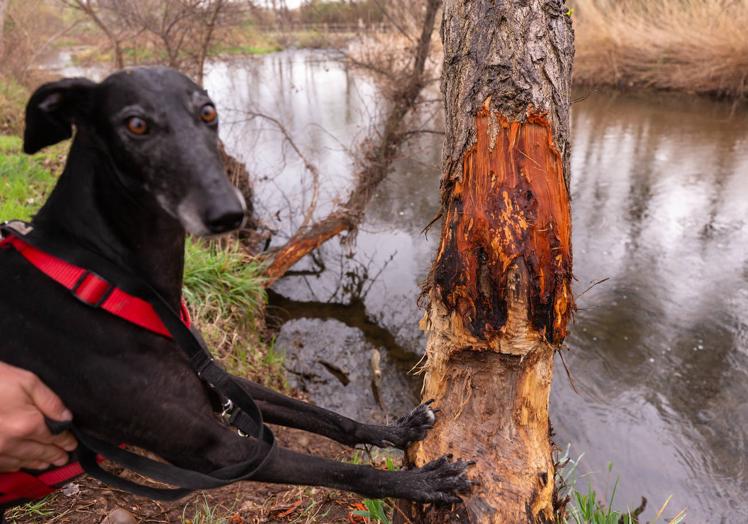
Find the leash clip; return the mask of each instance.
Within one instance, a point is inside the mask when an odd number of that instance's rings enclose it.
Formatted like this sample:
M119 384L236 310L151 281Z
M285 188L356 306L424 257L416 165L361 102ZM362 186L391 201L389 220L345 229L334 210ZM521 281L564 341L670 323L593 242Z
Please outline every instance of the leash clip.
M222 406L223 409L220 415L222 419L223 419L225 423L230 424L231 420L231 416L234 408L233 402L229 399L227 399Z
M234 420L237 412L239 408L235 409L234 404L231 399L226 399L222 406L222 411L220 414L221 417L227 425L233 425ZM237 428L237 433L239 436L245 438L249 435Z

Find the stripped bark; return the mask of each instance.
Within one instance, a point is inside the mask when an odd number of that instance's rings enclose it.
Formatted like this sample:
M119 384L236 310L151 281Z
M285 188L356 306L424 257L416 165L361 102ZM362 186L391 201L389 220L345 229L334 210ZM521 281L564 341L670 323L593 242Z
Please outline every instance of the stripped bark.
M378 186L387 176L400 148L410 135L404 129L404 123L413 110L427 80L424 73L437 13L442 0L428 0L420 37L416 46L412 68L408 76L398 83L390 97L390 102L380 135L374 140L370 140L363 145L363 155L355 178L357 182L345 201L324 218L309 226L299 229L285 245L267 254L266 278L268 286L287 272L295 263L328 240L344 232L352 232L361 221L366 207Z
M573 31L562 0L446 0L442 30L445 57L442 83L447 121L441 187L443 220L440 245L423 295L429 301L421 327L429 333L423 399L435 399L443 414L425 440L409 448L408 460L418 466L446 453L477 462L470 476L479 482L460 506L449 510L401 505L412 521L423 523L505 523L554 521L554 467L551 450L548 404L553 368L553 351L562 341L574 306L571 290L572 269L568 147L571 68L573 57Z

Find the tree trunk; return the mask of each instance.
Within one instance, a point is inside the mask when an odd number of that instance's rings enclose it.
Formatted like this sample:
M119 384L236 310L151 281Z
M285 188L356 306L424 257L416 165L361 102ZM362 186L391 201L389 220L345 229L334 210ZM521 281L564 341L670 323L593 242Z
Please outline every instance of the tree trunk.
M479 482L459 507L444 509L402 505L412 521L423 523L491 523L548 522L554 520L554 469L548 412L554 350L566 336L566 325L574 307L571 291L572 265L568 165L569 105L574 32L566 9L560 0L445 0L443 23L444 63L442 86L447 126L443 157L441 242L423 293L429 303L421 326L429 333L423 399L434 399L443 413L426 439L409 448L408 460L419 466L446 453L477 461L469 476Z

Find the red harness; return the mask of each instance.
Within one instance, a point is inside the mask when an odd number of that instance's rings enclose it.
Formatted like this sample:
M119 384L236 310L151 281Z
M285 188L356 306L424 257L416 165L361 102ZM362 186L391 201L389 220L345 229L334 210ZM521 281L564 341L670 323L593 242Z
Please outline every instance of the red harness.
M42 251L32 246L20 238L11 234L0 241L0 248L12 247L41 272L66 288L78 299L88 305L100 308L131 323L170 339L171 335L153 308L151 304L116 287L89 270L67 262ZM80 463L74 462L61 467L54 467L40 473L29 473L22 471L10 473L0 473L0 507L13 505L28 500L42 498L83 473ZM182 321L189 328L191 321L188 309L182 300L180 314Z

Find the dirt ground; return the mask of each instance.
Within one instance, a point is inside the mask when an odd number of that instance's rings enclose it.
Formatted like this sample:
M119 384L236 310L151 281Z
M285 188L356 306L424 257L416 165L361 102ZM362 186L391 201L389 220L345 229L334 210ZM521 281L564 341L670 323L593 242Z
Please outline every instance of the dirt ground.
M179 501L170 503L157 502L113 489L89 477L81 477L75 481L71 489L51 495L38 504L9 510L5 515L9 522L20 524L100 524L116 508L128 510L140 524L182 523L191 524L330 523L362 524L368 521L352 512L363 508L361 497L353 494L321 488L301 487L245 482L212 491L197 492ZM340 460L350 461L354 454L353 450L324 438L285 428L274 428L279 444L301 451ZM118 520L106 523L119 524Z

